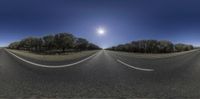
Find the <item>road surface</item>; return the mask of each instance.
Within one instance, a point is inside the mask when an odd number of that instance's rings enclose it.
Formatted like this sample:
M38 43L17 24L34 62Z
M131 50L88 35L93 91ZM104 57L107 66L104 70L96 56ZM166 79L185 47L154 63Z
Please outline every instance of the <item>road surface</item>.
M103 50L99 52L94 56L88 60L76 65L60 69L36 68L33 66L28 66L28 64L22 62L8 53L4 49L0 49L0 98L3 97L14 98L14 97L37 98L47 97L52 98L66 97L85 98L132 98L136 97L143 98L157 98L161 97L168 98L200 98L200 51L197 51L182 55L169 58L149 60L150 59L144 59L132 58L120 56L113 52ZM141 69L150 69L153 71L146 71Z

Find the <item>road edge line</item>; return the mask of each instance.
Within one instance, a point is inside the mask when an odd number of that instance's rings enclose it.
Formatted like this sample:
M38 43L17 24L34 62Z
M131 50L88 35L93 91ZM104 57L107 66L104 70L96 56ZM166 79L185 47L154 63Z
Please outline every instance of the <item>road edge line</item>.
M95 56L97 53L94 54L89 56L90 57L88 57L77 62L71 63L72 64L60 65L56 66L46 65L35 63L22 58L14 54L14 53L7 50L6 50L8 53L14 56L22 61L27 63L33 65L40 67L47 68L61 68L73 66L81 63Z
M133 66L130 65L118 59L117 58L117 62L118 62L128 67L138 70L142 71L146 71L151 72L155 70L153 69L151 69L141 68Z

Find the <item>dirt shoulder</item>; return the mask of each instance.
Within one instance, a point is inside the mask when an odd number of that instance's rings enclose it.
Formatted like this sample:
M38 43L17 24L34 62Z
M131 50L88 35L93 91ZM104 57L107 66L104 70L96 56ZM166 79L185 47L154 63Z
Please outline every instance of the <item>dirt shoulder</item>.
M42 55L34 53L33 53L29 51L16 50L6 49L7 50L17 55L27 59L31 59L35 60L44 61L49 62L47 61L52 62L56 62L67 61L79 59L85 57L87 57L91 55L96 53L97 51L98 53L98 50L88 51L74 52L66 53L59 55Z
M177 56L186 54L191 53L197 51L199 51L200 49L195 49L193 50L181 52L170 53L156 54L142 53L138 53L126 52L114 51L110 51L110 52L115 54L129 57L138 58L153 59L161 58L165 58Z

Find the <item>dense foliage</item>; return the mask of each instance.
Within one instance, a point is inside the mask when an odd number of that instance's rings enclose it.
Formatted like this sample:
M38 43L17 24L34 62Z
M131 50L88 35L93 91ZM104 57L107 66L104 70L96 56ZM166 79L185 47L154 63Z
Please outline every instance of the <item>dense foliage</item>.
M133 41L129 43L123 44L117 45L119 46L114 46L110 48L106 49L108 50L121 51L131 52L148 53L166 53L175 52L186 51L194 49L195 48L191 45L183 44L173 44L172 42L163 40L159 41L155 40L140 40L138 41Z
M56 51L60 51L64 52L67 51L77 51L88 50L92 50L101 49L97 45L90 43L85 39L81 38L77 38L71 34L67 33L58 33L60 34L51 35L47 35L43 37L39 38L35 37L29 37L17 42L14 42L9 45L8 48L12 49L25 50L36 52L41 52Z

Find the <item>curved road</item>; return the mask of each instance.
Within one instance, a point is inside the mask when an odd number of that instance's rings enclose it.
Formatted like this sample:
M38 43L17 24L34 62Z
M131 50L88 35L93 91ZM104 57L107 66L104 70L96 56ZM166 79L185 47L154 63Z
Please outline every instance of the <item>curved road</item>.
M157 98L161 97L170 98L200 98L200 51L191 52L191 53L169 58L152 60L131 58L123 56L118 55L115 53L108 51L101 51L97 53L97 55L86 61L77 65L57 70L49 70L47 69L31 68L35 66L28 66L28 64L21 62L17 59L2 49L0 49L0 97L14 97L36 98L49 97L53 98L64 97L73 97L82 98L80 97L91 98L95 97L102 98L131 98L135 97L144 98ZM147 68L155 70L153 71L144 71L137 68ZM136 68L132 68L118 61L119 60L131 66L135 66Z

